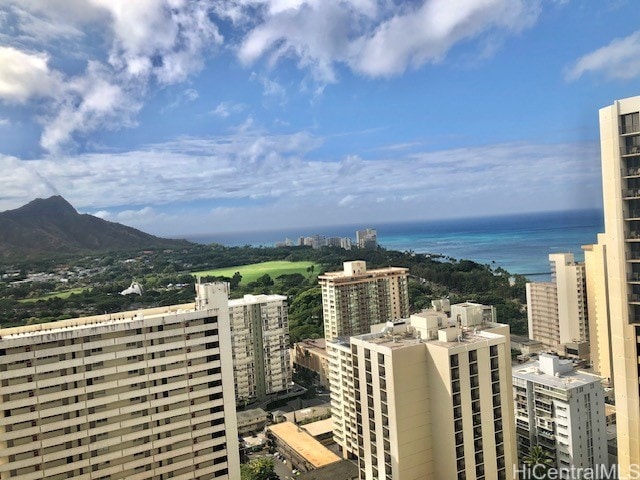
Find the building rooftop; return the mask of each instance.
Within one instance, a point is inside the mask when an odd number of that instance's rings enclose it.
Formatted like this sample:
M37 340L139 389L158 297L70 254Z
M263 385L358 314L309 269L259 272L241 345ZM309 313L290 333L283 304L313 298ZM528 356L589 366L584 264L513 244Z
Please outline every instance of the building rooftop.
M386 276L394 274L404 274L408 273L409 269L404 267L393 267L391 266L383 268L369 270L366 266L366 262L362 261L352 261L350 262L344 262L344 267L343 271L327 272L318 276L318 280L328 280L342 282L346 282L355 281L382 276Z
M566 390L584 386L593 383L598 383L602 380L598 376L573 370L563 373L559 372L553 375L548 374L543 372L540 367L540 362L538 360L511 367L513 377L522 379L555 388Z
M436 345L446 348L454 348L462 345L466 345L483 342L493 339L505 337L503 335L492 333L490 329L504 326L501 324L486 324L483 328L479 327L473 328L459 328L449 326L437 329L438 338L431 339L426 339L421 338L419 332L413 329L411 325L405 325L405 330L384 331L379 333L371 333L353 337L358 340L386 347L390 349L398 349L417 345L422 343Z
M349 460L342 460L319 469L304 473L303 473L297 477L301 480L349 480L358 478L359 471L357 466Z
M330 418L325 419L303 425L302 428L308 432L311 436L315 437L332 432L333 430L333 420Z
M290 422L284 422L282 423L273 425L268 428L274 435L278 437L307 461L316 468L319 468L341 460L340 457L328 449L301 428Z
M251 409L243 411L238 411L237 414L238 423L250 421L255 419L264 417L266 420L267 414L268 416L267 412L259 408L254 408L256 409Z
M53 322L0 329L0 339L9 339L49 334L61 333L67 330L86 327L87 328L102 326L106 326L115 324L165 316L168 314L176 314L192 312L196 311L195 303L184 304L137 310L77 318Z
M318 339L306 339L296 343L295 346L299 346L311 351L326 355L326 341L323 337Z
M288 297L281 295L264 295L266 294L255 295L247 294L242 298L229 300L229 307L231 308L237 306L244 305L265 303L275 301L286 301Z

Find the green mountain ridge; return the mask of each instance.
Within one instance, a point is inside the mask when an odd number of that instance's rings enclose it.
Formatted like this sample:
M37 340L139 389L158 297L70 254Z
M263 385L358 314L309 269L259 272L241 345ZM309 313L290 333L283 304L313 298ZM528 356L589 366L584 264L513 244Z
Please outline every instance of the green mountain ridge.
M121 224L107 221L91 215L78 213L73 206L59 195L43 199L39 198L17 209L0 212L0 259L28 257L33 258L58 254L95 253L105 251L121 251L145 248L181 248L191 244L187 241L160 238Z

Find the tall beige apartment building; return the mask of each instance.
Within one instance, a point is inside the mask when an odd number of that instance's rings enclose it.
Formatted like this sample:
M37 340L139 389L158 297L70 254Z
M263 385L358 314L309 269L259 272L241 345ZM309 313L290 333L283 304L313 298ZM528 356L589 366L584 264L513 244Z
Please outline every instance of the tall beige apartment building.
M408 285L408 268L392 267L368 270L364 261L344 262L343 271L328 272L318 277L322 290L324 327L327 351L329 359L329 383L331 394L332 416L334 427L334 439L341 448L345 457L355 458L357 454L357 438L355 418L355 392L351 367L351 353L348 341L349 336L369 333L372 325L409 317Z
M549 350L562 354L566 353L567 348L572 349L577 344L588 342L589 331L586 289L585 267L584 263L575 262L573 254L569 253L556 253L549 255L552 275L552 282L538 282L526 284L529 337L542 343Z
M391 324L379 332L350 338L355 389L356 425L360 479L409 480L435 479L462 480L496 480L513 479L516 460L508 325L493 324L457 326L453 323L439 324L438 315L413 315L408 323Z
M593 319L599 326L591 330L597 335L592 341L599 353L600 368L606 364L607 355L604 350L609 348L616 403L618 456L621 479L638 478L631 475L638 472L640 461L640 225L640 96L616 101L611 106L603 108L599 111L603 186L605 231L598 239L598 244L590 249L592 264L595 268L589 270L587 283L594 289L589 292L599 303L590 306L596 308L597 316ZM597 278L604 272L606 281ZM605 320L606 309L609 315Z
M287 311L287 297L280 295L245 295L242 299L229 300L229 312L231 323L233 358L236 398L239 402L251 400L261 400L270 394L287 390L291 381L292 375L289 356L289 331Z
M318 277L322 290L325 339L330 340L340 337L368 333L371 325L409 316L408 284L408 268L392 267L368 270L365 261L344 262L343 271L328 272Z
M227 284L197 284L196 303L82 318L0 330L0 478L61 480L69 478L85 480L200 479L240 479Z

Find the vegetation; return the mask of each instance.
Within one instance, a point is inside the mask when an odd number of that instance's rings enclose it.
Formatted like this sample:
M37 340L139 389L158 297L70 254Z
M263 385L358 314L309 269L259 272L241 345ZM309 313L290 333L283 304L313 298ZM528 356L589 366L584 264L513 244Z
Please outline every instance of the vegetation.
M273 278L283 275L304 274L310 275L315 265L309 261L293 261L280 260L276 261L271 261L263 262L247 265L239 265L217 269L193 272L196 277L233 277L233 275L238 274L242 277L240 282L245 284L256 281L261 277L267 274Z
M192 302L194 297L195 272L204 279L222 279L231 283L231 298L238 298L246 294L281 294L289 297L290 338L292 342L305 338L317 338L323 335L322 300L316 276L327 271L341 270L343 261L366 260L369 269L392 265L408 267L410 272L408 289L411 311L418 311L429 306L431 300L448 296L453 303L469 300L496 306L499 321L510 324L512 333L526 334L525 291L526 277L512 276L505 270L467 260L457 260L434 255L378 249L374 250L356 249L348 251L333 246L315 250L308 247L255 248L250 246L228 247L214 244L189 246L175 250L150 250L37 260L0 264L0 275L4 275L4 283L0 280L0 324L4 327L141 308ZM119 295L134 279L146 289L144 295Z
M241 480L269 480L278 478L274 470L274 463L271 458L262 457L258 458L254 458L247 463L241 465Z
M530 450L529 454L524 457L523 462L529 474L527 478L545 479L549 478L548 473L550 467L554 464L553 460L541 446L535 445Z

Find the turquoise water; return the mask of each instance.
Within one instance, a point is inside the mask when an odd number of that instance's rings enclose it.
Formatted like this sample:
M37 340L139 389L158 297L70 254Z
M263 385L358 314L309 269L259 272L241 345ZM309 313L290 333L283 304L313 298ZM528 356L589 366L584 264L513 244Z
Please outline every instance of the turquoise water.
M596 234L603 231L602 211L597 210L582 210L578 211L552 212L442 221L429 221L319 227L312 229L296 229L228 234L214 234L187 238L198 243L220 243L226 245L240 245L269 246L288 237L295 241L300 236L309 236L315 234L355 238L355 229L377 228L379 244L388 249L445 255L457 259L468 259L495 267L500 266L512 273L525 274L533 280L546 280L549 276L548 254L558 252L573 252L577 260L583 260L582 245L596 243Z
M419 253L435 253L459 259L463 258L473 260L479 263L502 267L512 273L524 274L536 280L542 280L549 277L550 270L548 259L549 253L572 252L578 261L583 259L582 245L595 243L597 233L603 231L601 211L574 211L476 219L464 221L432 222L428 224L398 224L391 228L379 228L379 242L386 248L397 250L412 250Z

